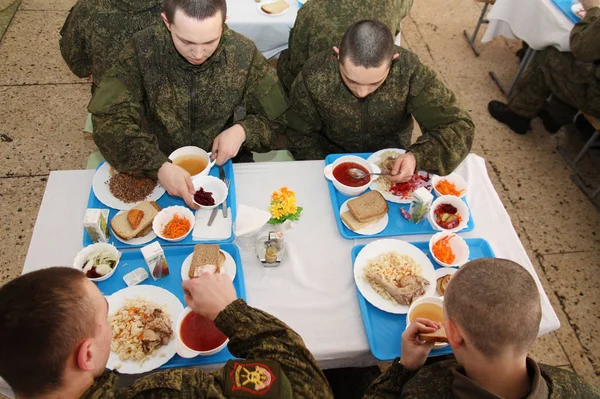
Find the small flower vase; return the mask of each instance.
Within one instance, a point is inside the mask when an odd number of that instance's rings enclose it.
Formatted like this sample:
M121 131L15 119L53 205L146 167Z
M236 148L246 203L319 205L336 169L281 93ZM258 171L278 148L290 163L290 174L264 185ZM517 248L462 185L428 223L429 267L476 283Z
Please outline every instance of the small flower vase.
M277 224L273 226L274 230L282 233L285 234L292 229L295 225L294 221L289 220L285 220L283 223Z

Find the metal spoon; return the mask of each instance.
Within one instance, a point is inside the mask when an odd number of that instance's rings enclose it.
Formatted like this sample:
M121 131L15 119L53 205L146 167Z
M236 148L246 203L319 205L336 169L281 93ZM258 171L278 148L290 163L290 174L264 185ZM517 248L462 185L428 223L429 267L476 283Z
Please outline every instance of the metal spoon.
M375 175L386 176L396 176L393 174L380 172L382 173L366 173L360 169L358 168L350 168L347 173L348 173L351 178L357 179L361 179L367 176Z

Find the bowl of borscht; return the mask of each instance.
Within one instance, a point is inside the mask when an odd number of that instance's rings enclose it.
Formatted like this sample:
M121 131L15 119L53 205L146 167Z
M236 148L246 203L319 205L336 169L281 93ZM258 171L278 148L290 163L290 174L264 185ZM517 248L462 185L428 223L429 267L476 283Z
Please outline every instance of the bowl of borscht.
M324 170L325 177L330 180L336 189L341 193L347 196L356 196L361 194L367 190L373 181L379 177L378 175L368 175L371 173L382 173L379 167L358 156L348 155L339 158L331 164L327 165ZM358 169L363 172L366 176L359 179L352 176L349 172L352 169Z

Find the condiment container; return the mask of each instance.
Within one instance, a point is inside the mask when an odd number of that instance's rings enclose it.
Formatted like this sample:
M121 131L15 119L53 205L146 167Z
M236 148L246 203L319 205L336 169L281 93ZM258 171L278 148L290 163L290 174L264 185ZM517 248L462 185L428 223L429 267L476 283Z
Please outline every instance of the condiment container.
M410 206L408 213L410 217L409 220L415 223L419 223L426 218L430 208L433 201L433 196L425 187L421 187L413 192L413 199Z
M257 255L261 263L265 267L276 267L281 263L284 253L284 248L283 241L284 237L283 232L271 231L265 236L259 237L259 241L260 245L257 245Z
M108 243L110 238L110 233L107 222L109 215L109 209L95 209L91 208L86 210L83 221L84 227L91 239L95 243Z
M164 254L164 251L161 246L157 241L153 243L141 248L142 255L154 280L157 280L170 274L166 258Z
M123 279L129 288L130 287L136 285L142 282L148 278L149 276L147 271L142 267L140 267L127 274L123 277Z

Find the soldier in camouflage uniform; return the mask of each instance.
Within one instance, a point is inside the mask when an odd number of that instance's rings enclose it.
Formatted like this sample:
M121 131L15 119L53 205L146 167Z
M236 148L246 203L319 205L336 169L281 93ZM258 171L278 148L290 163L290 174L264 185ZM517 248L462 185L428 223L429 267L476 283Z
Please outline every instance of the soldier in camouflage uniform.
M362 19L376 19L385 24L395 36L400 30L401 22L408 14L413 4L413 0L310 0L299 10L294 26L290 31L289 40L289 48L281 53L277 65L277 71L279 78L285 89L289 92L293 82L302 69L303 65L312 57L339 44L345 32L351 24Z
M600 0L581 0L582 4L587 11L585 18L576 24L571 32L571 53L560 52L554 47L547 48L537 54L517 83L509 99L508 105L498 101L491 101L488 106L489 112L494 118L508 125L515 133L524 134L530 129L530 120L539 115L548 131L555 134L561 126L571 123L578 110L590 115L600 118ZM554 100L546 104L546 99L551 95Z
M120 171L157 176L160 182L171 195L181 196L190 207L197 208L192 199L194 190L188 172L168 161L168 154L182 146L197 146L213 153L213 157L219 165L236 156L241 148L248 151L269 151L284 125L275 120L287 109L287 101L274 70L250 40L230 30L224 23L226 12L225 0L167 0L162 16L164 23L138 32L120 54L115 66L106 73L88 108L93 116L94 140L102 154L111 165Z
M130 387L119 388L117 373L104 369L110 352L111 330L107 319L108 305L98 288L80 272L72 268L50 268L30 273L17 278L0 288L0 319L3 327L0 331L0 375L8 382L19 397L42 397L99 399L160 398L225 398L233 397L288 398L333 398L327 381L300 337L285 324L269 314L248 306L242 299L237 299L231 280L225 275L204 274L198 278L183 282L186 302L196 313L213 320L216 326L230 339L228 348L235 357L249 359L229 361L223 369L208 373L195 368L173 369L153 373L138 380Z
M297 159L323 159L328 153L372 152L386 148L403 148L410 152L397 159L393 172L401 174L391 179L395 181L407 181L417 168L444 175L454 170L470 151L474 134L474 125L467 112L460 107L453 93L411 52L393 45L392 35L385 25L379 22L366 20L353 24L346 33L339 49L322 52L308 61L294 83L290 97L290 112L286 116L289 127L287 132L288 148ZM420 125L423 135L412 145L413 116Z
M119 53L133 34L152 25L161 23L160 16L162 9L162 0L79 0L71 10L60 32L61 37L59 41L61 54L72 72L80 78L93 77L92 93L96 90L97 86L103 75L114 63Z
M443 324L420 318L411 323L402 336L401 357L396 359L388 370L375 380L365 395L363 399L384 399L407 398L416 399L455 398L465 399L496 398L529 398L533 399L562 398L592 399L600 397L600 392L571 371L538 363L526 355L538 333L541 317L541 307L538 289L532 277L523 267L509 260L487 258L469 262L452 276L444 296L444 319L445 335L457 359L423 366L434 344L423 340L418 334L435 332Z

